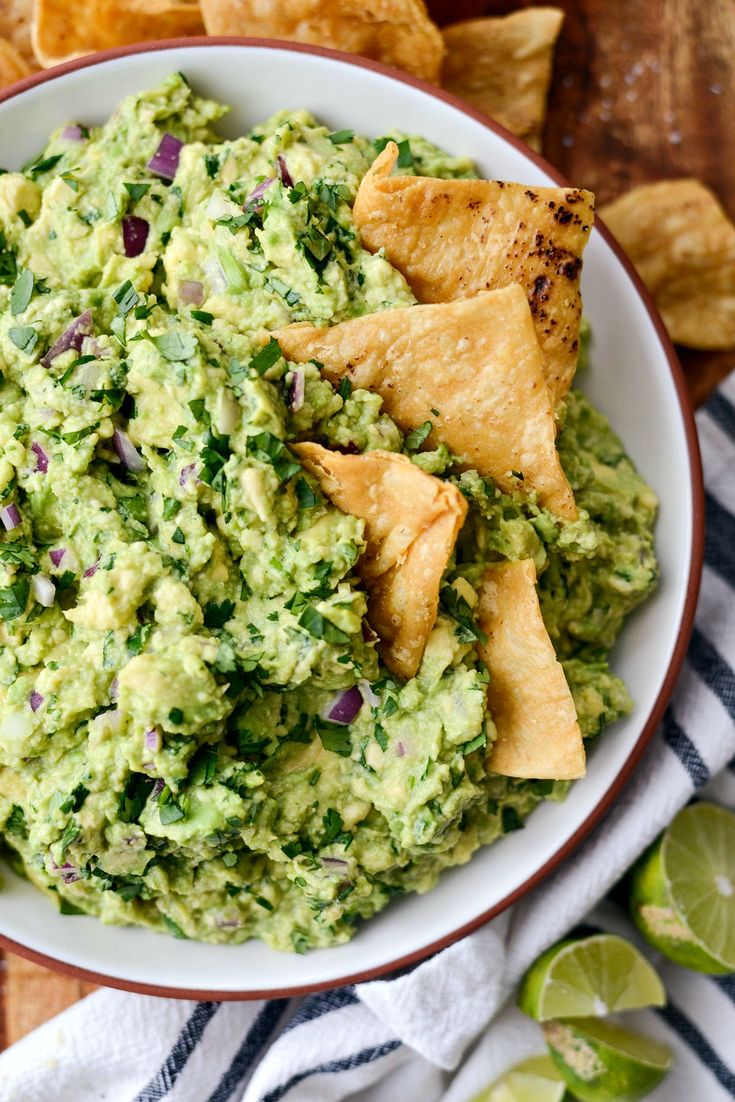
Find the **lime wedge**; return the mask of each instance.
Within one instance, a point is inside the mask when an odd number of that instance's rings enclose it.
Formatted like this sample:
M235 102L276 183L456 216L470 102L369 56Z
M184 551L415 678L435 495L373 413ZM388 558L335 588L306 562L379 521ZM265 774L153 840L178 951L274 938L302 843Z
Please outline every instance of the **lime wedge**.
M632 944L619 936L604 933L581 939L562 941L548 950L530 967L522 981L518 999L519 1008L537 1021L545 1021L553 1018L600 1017L621 1011L664 1005L666 1000L664 988L655 970Z
M637 1102L656 1088L663 1079L671 1064L671 1054L666 1046L652 1039L632 1033L609 1020L589 1019L545 1022L543 1029L552 1058L560 1075L573 1095L582 1102Z
M735 971L735 813L713 804L700 802L684 808L634 868L632 876L631 909L634 920L649 942L676 963L704 973L721 974Z
M565 1085L548 1054L531 1058L513 1067L500 1078L473 1098L471 1102L562 1102L566 1092Z

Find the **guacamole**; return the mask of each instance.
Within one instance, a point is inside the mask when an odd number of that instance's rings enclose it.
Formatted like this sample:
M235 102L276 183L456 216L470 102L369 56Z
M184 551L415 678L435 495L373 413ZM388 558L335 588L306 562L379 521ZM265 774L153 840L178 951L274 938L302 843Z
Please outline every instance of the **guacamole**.
M658 577L652 535L657 502L603 416L576 390L559 406L559 453L579 506L578 520L562 522L522 489L505 494L442 447L422 452L426 425L404 436L372 392L329 384L315 361L297 369L267 332L299 320L324 325L416 301L404 279L382 256L362 249L350 213L359 182L385 142L329 130L304 111L281 112L243 137L222 141L213 128L226 109L196 96L178 73L154 90L125 99L105 127L60 129L31 165L0 177L0 831L16 866L63 911L215 942L260 938L275 948L300 951L343 942L397 894L430 889L441 871L522 824L541 799L562 800L568 784L493 776L484 763L496 731L486 707L487 670L478 657L473 589L488 562L534 559L543 616L571 688L584 738L593 739L632 705L606 659L626 616L650 591ZM458 487L470 507L441 589L439 614L416 677L401 683L379 660L356 564L365 546L364 522L335 508L287 445L311 440L342 452L395 451ZM399 171L450 178L473 175L470 162L449 157L422 138L399 136ZM359 691L352 722L340 722L333 703Z

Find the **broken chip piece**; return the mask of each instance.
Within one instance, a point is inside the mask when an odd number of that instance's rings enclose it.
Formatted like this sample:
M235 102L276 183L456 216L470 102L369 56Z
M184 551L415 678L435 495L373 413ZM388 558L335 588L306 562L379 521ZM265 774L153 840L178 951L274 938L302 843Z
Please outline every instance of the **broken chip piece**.
M423 0L363 0L359 5L350 0L200 0L207 33L217 35L232 35L282 39L322 45L367 57L392 65L430 81L438 81L444 50L441 34L430 18Z
M122 45L141 41L203 34L204 28L198 3L184 0L83 0L77 0L71 13L67 0L36 0L32 37L35 54L44 67L49 67L71 58Z
M542 617L536 589L536 572L533 559L489 565L479 588L478 621L488 640L477 645L489 671L488 706L497 730L497 737L488 756L488 769L503 775L532 779L576 779L585 775L585 752L573 698Z
M356 455L330 451L313 442L291 445L303 464L316 476L325 495L343 511L364 520L367 547L356 566L368 591L368 620L380 638L379 651L390 671L406 679L415 675L437 615L440 583L467 511L466 501L455 486L424 472L403 455L378 450Z
M713 193L696 179L663 180L635 188L606 206L601 216L633 262L651 292L672 340L690 347L711 350L726 350L735 346L735 228Z
M0 88L5 87L29 75L33 71L10 41L4 38L0 38Z
M504 491L537 491L540 503L567 520L577 517L573 495L556 450L554 417L531 314L522 288L515 285L446 304L421 305L388 310L343 322L329 328L295 325L274 333L285 357L293 362L319 361L331 383L348 375L353 385L380 393L386 410L405 433L429 420L435 425L425 442L432 448L443 442L466 466L494 479Z
M447 52L442 71L442 83L445 88L484 112L515 134L523 138L536 150L540 150L548 91L552 72L554 47L564 18L561 9L550 7L521 9L504 16L467 20L445 27L442 32Z
M398 146L391 141L377 158L361 183L352 212L363 243L373 253L382 248L391 264L400 270L421 302L448 302L518 282L528 298L545 363L545 376L555 404L571 385L578 357L581 312L580 279L583 252L594 220L592 193L572 188L532 188L522 184L483 180L444 180L427 177L390 175L398 157Z

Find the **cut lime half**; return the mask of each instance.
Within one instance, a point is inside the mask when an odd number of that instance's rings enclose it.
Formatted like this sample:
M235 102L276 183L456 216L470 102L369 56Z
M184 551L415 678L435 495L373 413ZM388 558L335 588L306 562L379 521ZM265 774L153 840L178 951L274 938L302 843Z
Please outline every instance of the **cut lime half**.
M513 1067L500 1078L473 1098L471 1102L563 1102L566 1092L566 1087L549 1055L541 1055L527 1060Z
M638 1102L658 1086L671 1066L671 1053L666 1046L650 1038L631 1033L610 1020L590 1019L545 1022L543 1029L553 1061L571 1093L582 1102Z
M634 920L648 941L672 961L700 972L722 974L735 971L735 813L713 804L700 802L684 808L634 868L632 875L631 909Z
M604 933L581 939L562 941L545 952L528 970L522 981L518 999L519 1008L538 1022L556 1018L601 1017L621 1011L664 1005L666 998L664 988L656 972L634 945L619 936Z

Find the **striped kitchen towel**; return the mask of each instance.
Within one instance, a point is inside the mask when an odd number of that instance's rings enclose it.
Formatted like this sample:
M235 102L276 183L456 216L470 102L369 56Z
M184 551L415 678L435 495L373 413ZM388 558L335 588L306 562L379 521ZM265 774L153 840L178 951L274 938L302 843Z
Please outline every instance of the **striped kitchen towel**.
M623 911L602 899L645 846L697 792L735 808L735 476L735 378L724 385L698 416L707 491L706 563L695 629L682 675L660 730L616 807L575 856L527 898L476 933L400 977L291 1000L235 1004L177 1002L108 991L95 993L0 1055L0 1102L326 1102L393 1102L400 1098L464 1102L512 1063L543 1048L539 1028L512 1008L512 993L524 969L545 947L582 922L636 937ZM675 1067L651 1102L716 1102L735 1097L735 977L709 978L663 963L669 1001L665 1009L638 1014L640 1028L667 1041L676 1051Z

